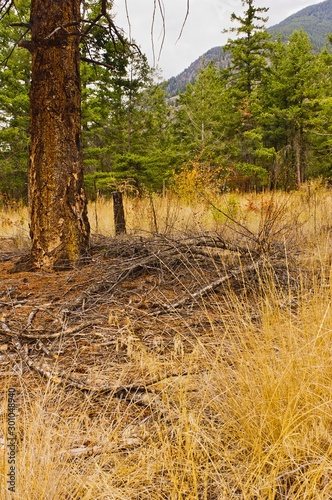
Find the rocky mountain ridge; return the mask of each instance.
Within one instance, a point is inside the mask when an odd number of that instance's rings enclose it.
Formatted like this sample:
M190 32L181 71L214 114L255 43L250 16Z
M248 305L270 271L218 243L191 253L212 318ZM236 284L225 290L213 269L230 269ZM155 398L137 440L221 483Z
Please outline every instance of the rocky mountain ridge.
M327 35L332 33L332 0L326 0L321 3L309 6L290 16L278 24L268 28L267 31L275 38L280 34L285 41L295 30L302 29L307 32L314 47L319 51L327 42L326 34ZM222 47L218 46L212 48L197 59L187 68L178 75L169 79L166 88L168 93L173 97L185 89L186 85L194 80L202 68L207 66L210 62L214 62L218 68L224 68L228 66L230 62L230 57L229 53L223 51Z

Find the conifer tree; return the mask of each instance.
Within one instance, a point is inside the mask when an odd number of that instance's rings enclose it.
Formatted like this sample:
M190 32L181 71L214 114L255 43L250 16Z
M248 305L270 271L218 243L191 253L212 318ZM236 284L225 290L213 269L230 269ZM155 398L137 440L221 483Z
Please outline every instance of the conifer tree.
M224 80L230 106L228 113L231 119L225 121L225 137L227 138L229 163L234 172L235 178L243 179L243 185L247 187L258 187L267 183L267 165L273 158L274 152L265 146L262 139L262 132L257 126L255 111L253 107L258 90L269 71L269 65L271 45L270 37L265 27L268 18L263 15L269 10L264 7L256 7L253 0L243 0L242 4L246 8L242 16L232 13L231 20L237 23L237 26L225 31L235 34L235 38L229 40L223 49L231 53L231 62L230 67L223 71Z
M298 186L306 180L309 163L309 158L313 153L310 149L309 132L315 128L315 122L319 108L318 104L322 91L322 87L319 83L321 77L319 75L318 56L315 56L308 35L300 30L293 33L290 37L288 43L276 42L271 60L270 74L265 80L261 88L257 99L259 103L260 113L257 109L257 120L264 130L265 141L276 149L278 160L275 166L277 170L272 177L283 177L282 187L291 187ZM280 172L280 166L284 170Z
M255 87L260 83L263 76L268 67L268 62L270 43L269 44L270 36L266 30L265 25L268 19L267 17L263 17L264 13L268 12L268 8L262 7L255 7L254 0L242 0L242 4L247 7L242 17L233 13L231 16L231 20L238 23L238 27L233 27L223 32L233 33L237 36L229 41L222 49L230 52L232 57L230 67L227 71L228 79L242 96L249 98Z
M26 29L15 27L11 25L21 21L28 3L26 0L21 3L16 12L12 11L0 22L0 59L2 66L0 73L0 114L1 118L0 131L0 196L6 203L13 199L27 199L27 171L28 157L29 105L30 69L30 60L28 52L23 50L13 50L13 39L19 40Z
M89 251L89 225L87 215L87 201L83 184L83 164L81 126L81 108L80 47L82 40L92 39L92 58L95 63L106 64L94 49L92 31L97 27L113 41L120 40L123 44L127 43L115 25L111 15L113 4L112 0L94 0L90 2L81 0L30 0L30 15L26 12L27 21L19 23L18 29L26 29L26 38L21 38L19 44L30 52L32 62L30 96L30 144L29 167L29 188L31 215L30 229L32 244L31 252L27 268L50 270L73 266L82 261ZM18 9L13 0L0 0L0 17L5 16Z

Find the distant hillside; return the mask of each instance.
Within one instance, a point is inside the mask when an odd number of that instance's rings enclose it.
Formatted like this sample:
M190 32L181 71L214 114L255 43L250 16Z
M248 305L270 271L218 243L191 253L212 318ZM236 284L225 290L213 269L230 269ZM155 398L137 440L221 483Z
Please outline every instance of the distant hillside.
M169 94L173 96L184 90L187 84L193 81L196 77L201 69L207 66L210 62L214 62L218 68L223 68L227 67L230 63L230 57L229 53L224 53L221 47L214 47L194 61L191 65L177 76L172 78L168 80L167 85L167 90Z
M332 0L325 0L324 2L307 7L287 18L278 24L269 28L268 31L274 36L281 34L284 40L286 39L296 30L302 29L308 33L312 43L319 51L327 42L326 35L332 33Z
M295 30L302 29L307 32L314 47L319 50L327 43L326 35L332 33L332 0L325 0L324 2L307 7L296 13L288 17L278 24L271 27L266 30L274 37L281 35L285 41ZM230 65L230 54L223 52L222 47L214 47L201 56L196 60L186 69L178 75L168 80L166 89L171 96L173 96L184 90L187 84L193 81L198 74L200 69L207 66L211 61L215 61L216 67L224 68Z

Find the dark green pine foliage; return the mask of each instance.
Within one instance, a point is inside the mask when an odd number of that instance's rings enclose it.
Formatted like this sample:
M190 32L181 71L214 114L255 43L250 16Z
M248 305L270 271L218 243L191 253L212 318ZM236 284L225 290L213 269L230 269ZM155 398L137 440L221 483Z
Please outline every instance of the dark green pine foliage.
M18 44L26 29L10 25L17 23L26 23L29 16L29 2L25 1L17 2L8 15L3 18L0 24L0 152L0 195L3 202L13 199L27 199L28 190L27 169L28 162L29 106L30 70L30 53L26 50L14 47Z
M153 82L152 71L137 47L131 47L127 40L110 40L103 26L92 26L87 37L83 37L81 50L82 114L83 147L86 185L90 197L94 197L98 191L108 195L116 185L130 178L135 187L141 190L146 187L160 190L166 177L170 175L169 156L164 153L167 149L168 109L161 86ZM29 98L31 63L29 50L19 48L19 42L27 28L16 25L28 22L30 1L23 0L15 3L8 16L4 17L0 24L0 60L2 64L0 70L0 196L2 200L18 198L27 199L28 192ZM100 1L89 0L83 3L82 17L87 18L97 11Z
M331 49L324 48L320 54L316 57L316 61L318 77L315 82L315 86L317 90L317 95L313 103L313 108L315 112L311 117L311 126L307 133L307 139L310 145L310 148L307 169L308 177L314 177L321 176L330 180L331 182L332 176L332 123L331 119L332 113L332 56Z
M224 51L229 51L232 57L230 68L225 70L228 76L228 81L238 90L240 95L249 98L255 87L260 83L262 78L268 67L268 58L270 46L270 36L266 30L265 25L268 19L267 17L263 17L264 13L268 12L268 8L262 7L255 7L253 0L242 0L243 6L247 7L242 17L233 13L230 19L239 25L224 31L235 34L236 38L229 40L227 44L223 47Z
M95 26L90 33L93 40L92 50L89 40L89 51L83 49L82 78L84 160L86 171L86 185L90 197L94 197L97 193L108 194L120 183L132 184L135 189L160 189L168 172L167 157L164 153L165 147L168 112L163 89L153 82L153 73L147 62L146 58L135 45L130 47L119 40L115 42L107 38L102 28ZM97 61L99 64L84 63L85 59Z
M137 190L150 189L161 189L165 178L168 173L167 156L165 152L167 140L168 110L163 89L152 81L152 73L144 56L139 53L125 53L121 56L126 59L126 65L117 72L99 66L94 68L89 65L83 64L83 121L84 161L87 173L86 181L90 197L98 192L106 195L114 189L114 185L128 179Z
M202 154L215 156L220 143L220 134L222 133L224 116L222 106L225 105L226 92L220 72L213 64L201 70L196 81L192 84L188 84L186 90L179 97L176 102L176 106L172 126L172 136L179 153L179 161L182 162L190 159L193 154L202 156Z
M223 71L224 80L230 106L228 113L232 119L225 121L224 133L227 145L225 152L228 160L228 167L232 173L232 188L238 183L245 189L260 188L268 183L268 165L273 162L274 152L271 148L267 148L264 144L261 130L257 125L256 118L253 108L256 93L269 72L270 59L272 44L268 33L265 27L268 18L263 15L269 10L264 7L256 7L253 0L245 0L241 2L246 9L241 17L233 13L230 19L238 25L226 31L235 34L235 38L228 41L223 49L230 52L232 58L230 67Z
M257 118L257 122L263 131L264 141L276 151L276 157L270 172L272 185L286 188L290 188L298 186L317 171L318 152L315 145L319 132L318 127L322 120L323 101L330 95L331 86L328 82L330 57L327 53L323 64L323 55L315 55L308 36L304 31L296 31L291 36L287 45L279 40L275 43L271 63L270 72L257 94L255 111Z

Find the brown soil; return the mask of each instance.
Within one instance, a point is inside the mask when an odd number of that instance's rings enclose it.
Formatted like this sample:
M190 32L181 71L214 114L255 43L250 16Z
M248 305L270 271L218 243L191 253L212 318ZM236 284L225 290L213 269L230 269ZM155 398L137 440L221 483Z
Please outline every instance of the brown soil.
M257 288L266 267L254 253L240 247L231 247L217 235L204 235L199 237L176 240L161 237L146 239L137 238L95 239L90 260L77 269L51 273L40 272L11 274L19 255L13 251L0 254L0 368L3 375L12 380L18 374L23 377L28 385L40 384L42 378L51 379L59 383L75 387L82 391L110 393L122 397L125 392L143 391L158 380L179 375L188 370L184 357L199 345L201 349L208 346L210 352L220 344L220 331L225 339L225 325L230 331L230 325L245 321L253 324L259 322L259 310L257 298ZM276 272L281 259L275 258L274 275L289 282L289 272L282 267ZM140 349L152 363L139 363L133 354ZM239 316L243 293L246 298L243 315ZM198 362L191 370L201 370ZM247 304L252 293L252 307ZM229 300L233 293L236 300Z

